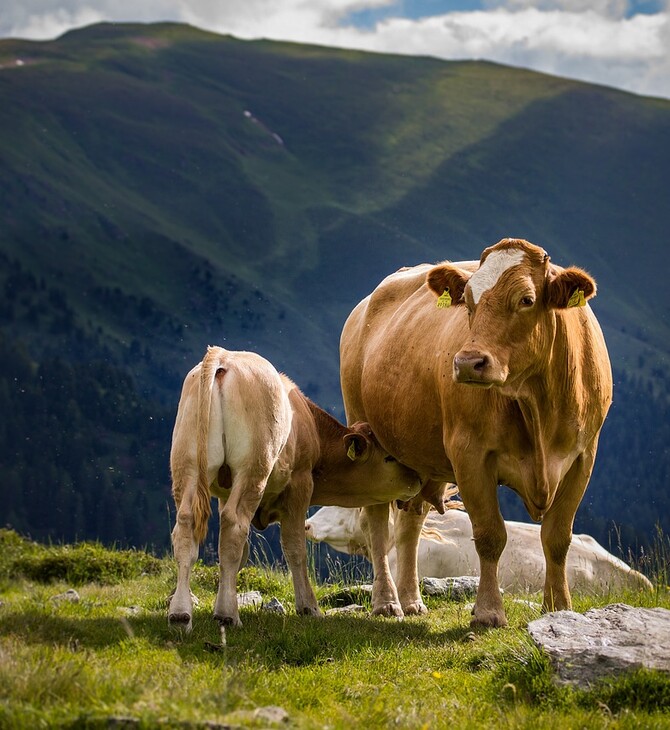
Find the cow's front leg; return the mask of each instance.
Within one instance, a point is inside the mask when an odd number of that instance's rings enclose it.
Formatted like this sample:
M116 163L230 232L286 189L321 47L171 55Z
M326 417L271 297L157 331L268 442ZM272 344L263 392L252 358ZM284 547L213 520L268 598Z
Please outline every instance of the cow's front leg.
M577 459L560 485L553 503L543 518L541 529L541 538L546 564L543 611L571 610L571 600L566 571L566 560L572 537L572 528L576 512L587 485L593 464L593 457L584 455Z
M219 585L214 607L214 617L224 625L241 626L237 601L237 575L242 559L249 532L250 522L262 498L267 478L250 477L242 475L234 477L230 496L226 502L219 500L220 531L219 536L219 560L220 574Z
M299 615L322 616L311 584L308 577L305 530L305 519L313 489L313 484L311 472L295 473L290 483L287 487L283 496L284 511L281 520L281 538L282 548L291 573L295 592L296 610Z
M418 547L422 528L429 510L431 506L420 496L410 502L407 509L396 512L394 530L397 555L397 567L396 582L399 599L405 615L425 614L427 610L420 593L417 563L418 559Z
M498 562L506 543L507 536L504 521L499 509L496 479L479 479L469 480L457 474L460 493L472 524L474 540L480 563L480 580L471 625L475 626L496 627L507 626L507 621L503 606L498 579Z
M367 539L370 549L370 558L373 565L373 574L372 613L376 615L394 616L402 618L404 614L400 602L395 584L390 571L388 559L388 552L390 548L389 535L389 504L383 504L363 508L362 517L362 527Z
M192 610L193 606L192 595L190 591L190 577L193 565L197 559L199 551L199 546L194 536L194 527L192 509L192 501L196 487L195 477L190 480L184 480L186 484L175 484L174 490L176 495L180 496L175 526L172 533L172 539L174 555L177 563L177 587L171 598L168 611L168 620L170 625L183 627L189 632L192 628Z

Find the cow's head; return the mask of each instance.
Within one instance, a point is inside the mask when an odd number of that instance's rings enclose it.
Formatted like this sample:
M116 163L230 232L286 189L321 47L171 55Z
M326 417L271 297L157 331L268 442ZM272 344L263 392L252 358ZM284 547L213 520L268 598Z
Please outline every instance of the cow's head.
M461 307L467 311L470 331L468 339L454 356L453 377L457 382L487 387L509 385L513 387L519 379L524 379L543 366L543 354L549 351L555 332L554 310L582 305L597 292L595 281L584 271L575 267L564 269L554 266L543 249L522 239L504 239L482 252L479 268L471 273L448 263L437 265L427 273L427 283L431 290L452 306Z
M367 550L365 536L361 527L361 508L347 508L336 506L327 506L321 508L305 522L306 537L316 542L326 542L335 549L342 552L367 556Z

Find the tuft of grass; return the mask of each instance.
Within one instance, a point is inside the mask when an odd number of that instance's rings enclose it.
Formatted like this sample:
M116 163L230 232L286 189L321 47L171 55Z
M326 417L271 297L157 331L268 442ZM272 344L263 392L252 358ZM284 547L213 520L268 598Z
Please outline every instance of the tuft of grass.
M503 699L511 703L540 704L554 708L568 706L572 690L565 687L559 687L554 681L554 673L548 655L535 645L527 634L519 645L511 647L507 657L494 669L492 681Z
M11 530L2 529L0 533L0 578L10 579L22 578L42 583L64 581L74 585L81 585L92 582L110 585L145 574L157 574L161 566L161 561L148 553L136 550L111 550L98 543L89 542L72 545L57 545L47 546L39 545L19 536Z
M627 711L662 712L670 714L670 683L666 675L645 669L641 669L614 679L607 679L600 682L588 693L584 693L579 702L586 707L599 707L606 706L612 714Z

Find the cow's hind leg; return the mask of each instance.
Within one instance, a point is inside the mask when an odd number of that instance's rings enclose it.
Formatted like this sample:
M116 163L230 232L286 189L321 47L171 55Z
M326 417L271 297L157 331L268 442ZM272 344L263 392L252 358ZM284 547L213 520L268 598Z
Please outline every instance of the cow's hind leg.
M420 496L409 502L407 510L399 510L396 514L394 529L397 558L397 566L396 585L401 606L405 615L415 615L427 613L427 609L420 595L417 563L418 559L418 548L421 531L427 515L430 505Z
M383 504L364 508L362 514L362 528L368 535L368 543L370 547L370 558L373 565L373 574L372 614L377 615L393 616L402 618L404 615L395 584L390 571L388 559L388 552L390 548L389 535L389 504Z
M287 487L283 496L284 512L281 521L281 540L283 551L291 572L295 592L296 610L299 615L321 616L321 612L318 606L316 598L308 577L305 530L305 519L313 488L311 472L293 474L291 482Z
M194 527L192 509L192 502L196 488L196 478L183 479L181 484L175 485L175 495L180 495L175 527L172 533L172 539L174 555L177 563L177 586L175 592L171 598L168 611L168 620L171 625L184 627L189 632L192 628L192 613L193 603L190 588L190 577L193 566L198 557L199 547L194 535Z
M219 535L219 559L220 575L219 586L214 608L214 617L224 625L241 626L238 609L236 584L238 571L243 557L251 520L261 500L267 480L267 475L261 477L244 474L234 476L231 492L226 502L219 501L220 530Z

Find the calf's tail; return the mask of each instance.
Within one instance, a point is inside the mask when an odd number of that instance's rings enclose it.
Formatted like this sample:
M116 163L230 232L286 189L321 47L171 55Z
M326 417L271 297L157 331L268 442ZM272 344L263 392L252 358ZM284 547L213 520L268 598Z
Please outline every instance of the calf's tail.
M198 396L197 423L197 483L196 494L193 507L194 534L198 543L202 543L206 536L208 523L211 513L211 498L208 480L208 446L210 413L214 379L216 374L220 349L209 346L203 359L201 369Z

